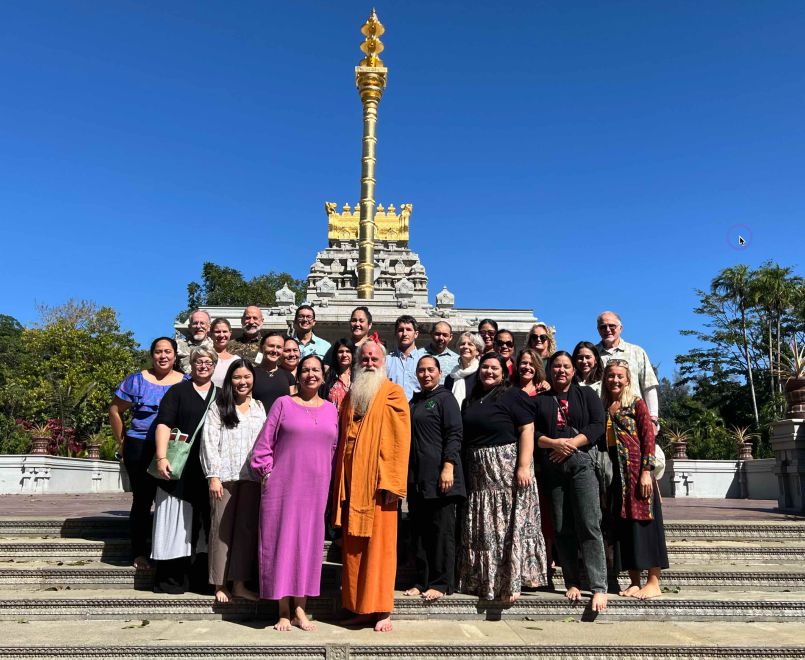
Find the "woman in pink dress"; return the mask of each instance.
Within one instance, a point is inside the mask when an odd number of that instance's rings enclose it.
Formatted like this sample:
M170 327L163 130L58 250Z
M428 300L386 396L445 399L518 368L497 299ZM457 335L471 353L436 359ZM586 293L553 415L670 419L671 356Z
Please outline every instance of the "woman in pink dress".
M279 618L274 628L285 632L295 626L307 631L316 629L305 613L306 597L319 595L322 564L322 547L324 536L324 515L331 475L333 458L338 438L338 414L335 406L317 395L324 378L323 361L314 353L300 360L297 371L298 394L280 397L273 405L252 452L251 465L261 478L260 531L259 558L261 598L279 601Z

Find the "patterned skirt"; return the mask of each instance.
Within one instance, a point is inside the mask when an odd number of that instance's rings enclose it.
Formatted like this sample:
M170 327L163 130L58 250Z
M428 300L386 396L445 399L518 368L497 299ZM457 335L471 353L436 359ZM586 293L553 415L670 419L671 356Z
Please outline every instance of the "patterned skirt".
M542 535L539 502L533 464L531 468L531 486L521 489L516 485L517 443L507 445L469 450L466 463L468 495L463 514L458 563L458 591L488 600L504 599L521 592L523 587L535 588L547 584L545 543Z

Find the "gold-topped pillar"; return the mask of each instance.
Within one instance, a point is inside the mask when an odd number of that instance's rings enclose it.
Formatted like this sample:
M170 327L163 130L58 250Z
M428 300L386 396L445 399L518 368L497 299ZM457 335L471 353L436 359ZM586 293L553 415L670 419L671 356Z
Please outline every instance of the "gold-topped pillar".
M374 299L374 245L376 232L375 215L375 204L376 126L379 103L387 82L387 70L379 56L384 47L379 37L386 31L373 9L368 19L360 30L366 39L360 46L365 56L356 68L356 84L363 106L363 129L360 206L358 279L357 293L359 299Z

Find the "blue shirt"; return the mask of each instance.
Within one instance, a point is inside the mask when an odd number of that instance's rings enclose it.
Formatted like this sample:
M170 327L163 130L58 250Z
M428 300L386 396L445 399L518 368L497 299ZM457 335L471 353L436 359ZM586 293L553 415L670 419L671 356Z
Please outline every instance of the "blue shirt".
M401 350L396 350L389 353L387 359L387 372L389 379L403 387L406 396L409 402L414 393L420 391L420 386L416 376L416 366L419 359L425 353L424 349L416 348L406 357Z
M459 355L455 352L448 348L446 348L444 352L437 354L431 350L432 346L428 345L424 350L423 348L424 353L436 357L439 363L441 372L440 383L443 386L447 376L452 372L459 362Z
M131 404L130 410L131 418L131 423L126 432L126 436L140 440L154 440L154 431L153 424L156 418L162 398L171 385L160 385L152 383L144 378L141 371L128 376L118 387L114 393L118 398ZM190 375L185 375L184 380L190 379Z
M324 339L316 336L314 333L311 333L311 339L307 344L303 344L297 336L294 336L299 345L300 351L300 359L314 353L323 359L327 353L331 346L331 343Z

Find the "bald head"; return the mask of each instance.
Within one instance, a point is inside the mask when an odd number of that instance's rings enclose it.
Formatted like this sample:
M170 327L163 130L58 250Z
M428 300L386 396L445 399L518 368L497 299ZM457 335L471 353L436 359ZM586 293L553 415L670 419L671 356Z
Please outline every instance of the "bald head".
M264 320L261 308L257 306L247 306L244 311L242 317L242 322L243 334L247 337L252 337L259 333L263 325Z
M359 363L362 370L367 371L376 371L385 365L385 350L379 343L370 340L364 343L361 347L359 353Z

